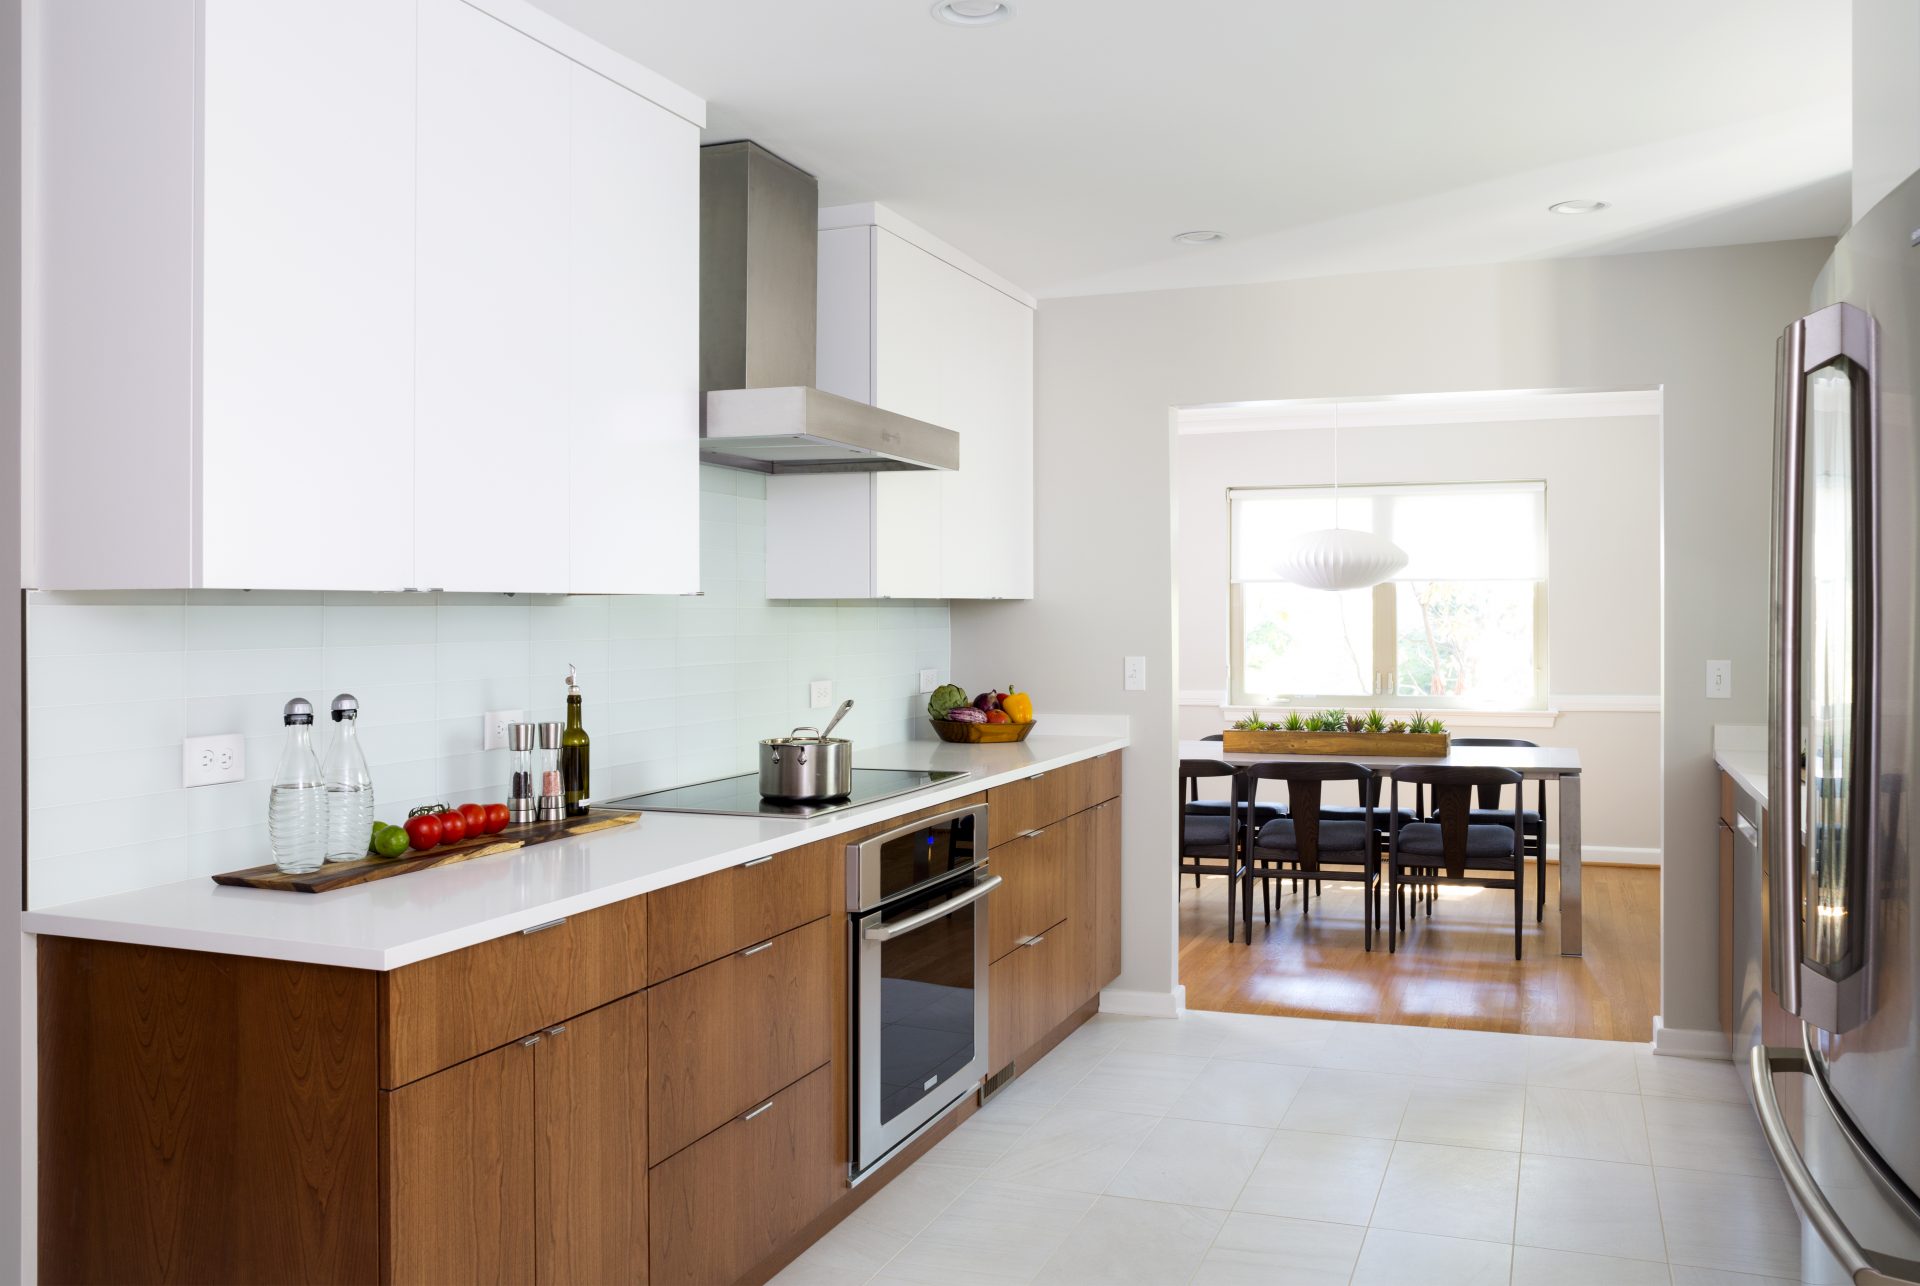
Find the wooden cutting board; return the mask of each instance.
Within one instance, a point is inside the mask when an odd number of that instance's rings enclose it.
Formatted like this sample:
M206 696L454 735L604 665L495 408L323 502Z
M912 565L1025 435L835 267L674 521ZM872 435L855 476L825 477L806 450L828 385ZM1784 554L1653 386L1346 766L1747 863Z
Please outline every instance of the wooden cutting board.
M430 850L390 859L371 856L355 861L325 864L314 872L284 873L271 864L211 876L218 885L310 893L323 892L514 850L551 841L624 826L640 819L639 812L594 810L586 816L555 822L538 822L513 825L496 834L440 845Z

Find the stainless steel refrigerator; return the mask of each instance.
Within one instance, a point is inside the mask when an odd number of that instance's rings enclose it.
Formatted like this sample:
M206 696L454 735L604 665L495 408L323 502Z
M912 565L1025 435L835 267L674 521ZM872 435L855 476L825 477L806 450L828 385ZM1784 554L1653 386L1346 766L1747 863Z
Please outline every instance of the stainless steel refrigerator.
M1803 1219L1804 1275L1809 1281L1920 1282L1920 887L1910 785L1920 764L1915 715L1920 647L1920 431L1915 402L1920 376L1920 175L1915 175L1857 222L1839 244L1814 289L1816 310L1790 327L1780 340L1775 482L1766 949L1771 988L1800 1028L1799 1039L1750 1050L1751 1093L1771 1150Z

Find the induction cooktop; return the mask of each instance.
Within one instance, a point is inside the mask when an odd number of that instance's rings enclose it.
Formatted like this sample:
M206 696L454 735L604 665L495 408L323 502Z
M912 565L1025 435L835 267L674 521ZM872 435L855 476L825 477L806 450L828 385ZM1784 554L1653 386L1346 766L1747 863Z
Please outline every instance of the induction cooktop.
M853 789L843 798L801 804L770 801L760 797L757 774L751 773L690 785L594 802L595 808L782 818L809 818L906 794L966 776L962 771L928 771L855 767L851 772Z

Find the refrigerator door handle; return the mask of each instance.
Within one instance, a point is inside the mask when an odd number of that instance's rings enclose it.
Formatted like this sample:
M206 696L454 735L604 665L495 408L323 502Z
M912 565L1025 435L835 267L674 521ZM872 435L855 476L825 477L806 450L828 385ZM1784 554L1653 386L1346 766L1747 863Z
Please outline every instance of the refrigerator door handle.
M1806 424L1802 372L1805 343L1805 319L1789 325L1778 344L1776 507L1772 559L1775 635L1772 675L1772 731L1775 741L1769 759L1769 805L1773 812L1768 829L1766 860L1774 889L1778 933L1771 935L1772 967L1781 1004L1790 1015L1801 1012L1799 977L1804 899L1800 865L1799 642L1803 515L1802 471Z
M1802 1049L1756 1046L1750 1050L1749 1065L1752 1096L1765 1140L1794 1203L1856 1286L1913 1286L1913 1266L1901 1260L1886 1261L1864 1247L1831 1204L1791 1134L1775 1088L1775 1074L1817 1076Z

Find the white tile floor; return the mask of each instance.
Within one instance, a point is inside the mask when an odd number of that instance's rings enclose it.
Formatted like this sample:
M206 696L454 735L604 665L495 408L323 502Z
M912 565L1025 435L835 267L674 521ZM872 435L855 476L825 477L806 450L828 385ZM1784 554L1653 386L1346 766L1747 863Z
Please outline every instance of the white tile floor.
M1760 1286L1845 1280L1821 1253L1803 1250L1801 1230L1730 1064L1656 1058L1643 1047L1607 1042L1195 1012L1178 1021L1097 1016L783 1272L779 1286L1056 1284L1233 1286Z

